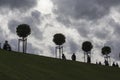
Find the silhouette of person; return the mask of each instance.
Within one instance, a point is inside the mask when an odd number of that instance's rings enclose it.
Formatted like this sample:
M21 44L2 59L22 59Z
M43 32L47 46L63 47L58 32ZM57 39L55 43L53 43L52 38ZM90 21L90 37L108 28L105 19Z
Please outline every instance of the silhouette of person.
M3 49L6 50L11 51L11 46L9 45L7 39L3 45Z
M114 61L112 65L114 68L116 65Z
M105 65L105 66L109 66L109 64L107 60L104 61Z
M98 65L98 62L95 63Z
M116 63L115 66L118 67L119 67L118 63Z
M66 60L66 58L64 54L62 54L62 59L65 60Z
M102 65L100 61L99 64L100 65Z
M89 55L87 57L87 63L91 63L91 59Z
M72 60L75 61L76 61L76 56L74 52L73 55L71 57Z

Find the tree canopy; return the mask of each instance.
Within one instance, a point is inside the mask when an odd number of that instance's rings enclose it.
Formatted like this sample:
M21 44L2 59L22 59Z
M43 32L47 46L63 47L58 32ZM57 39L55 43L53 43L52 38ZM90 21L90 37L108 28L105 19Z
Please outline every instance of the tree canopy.
M25 24L21 24L17 26L19 27L16 28L16 32L19 37L23 37L24 38L31 34L31 30L29 25Z
M82 46L82 50L86 52L92 51L91 50L93 47L92 43L90 41L86 41L84 42L83 42Z
M109 55L107 54L111 53L111 48L108 46L104 46L102 49L102 54L105 55Z
M53 42L57 45L61 45L65 43L65 36L63 34L59 33L54 35Z

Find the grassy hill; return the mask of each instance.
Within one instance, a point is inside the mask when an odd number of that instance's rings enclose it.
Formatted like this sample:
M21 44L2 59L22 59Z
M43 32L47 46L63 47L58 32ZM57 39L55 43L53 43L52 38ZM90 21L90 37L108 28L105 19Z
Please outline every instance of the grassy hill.
M118 68L102 66L90 64L81 63L79 62L67 61L56 59L44 57L34 55L18 53L16 52L9 52L2 50L0 50L0 80L119 80L120 78L120 69Z

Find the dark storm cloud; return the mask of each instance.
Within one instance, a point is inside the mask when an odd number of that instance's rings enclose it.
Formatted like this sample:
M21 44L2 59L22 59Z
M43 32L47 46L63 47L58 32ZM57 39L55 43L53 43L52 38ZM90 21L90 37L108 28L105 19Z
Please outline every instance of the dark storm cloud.
M5 8L16 9L27 10L35 6L36 6L37 2L37 0L0 0L0 8Z
M70 20L64 17L59 16L56 18L58 22L60 22L68 27L69 27L71 23Z
M113 35L117 37L117 39L120 39L119 35L120 37L120 23L115 21L114 19L110 19L108 24L110 25L113 30L112 37Z
M108 14L109 14L110 8L114 6L118 6L120 4L120 0L52 0L55 5L56 5L57 9L54 9L54 12L58 14L59 14L59 16L68 18L68 17L70 18L71 17L75 19L79 19L81 18L91 20L98 19Z
M90 33L90 31L88 25L89 24L84 23L78 24L80 23L76 24L75 23L75 27L80 35L83 37L86 37L87 38Z
M36 11L32 11L31 16L37 20L36 22L39 23L40 21L39 17L40 19L41 17L41 13L39 11L35 10Z
M108 38L109 32L110 31L108 31L104 29L104 30L101 31L97 30L95 31L94 36L95 36L99 39L104 40Z
M8 26L9 30L13 33L16 33L16 27L20 24L22 24L18 21L14 20L10 20L8 23L9 28Z
M119 35L120 37L120 24L119 23L114 21L113 19L111 22L110 20L110 25L112 26L114 30L113 34L114 34L119 37L116 38L120 38Z
M79 50L79 46L80 45L76 44L77 43L71 40L69 42L70 51L73 52L70 54L75 53Z
M96 28L96 30L94 29L93 33L91 30L93 23L96 26L100 25L99 24L95 24L97 20L99 22L97 23L101 23L103 22L99 21L98 20L103 18L109 14L110 13L110 9L113 7L119 6L120 2L120 0L52 0L56 7L54 10L54 12L57 16L58 15L56 19L67 27L70 26L74 27L79 33L82 37L88 38L91 34L102 40L102 39L106 39L109 34L107 33L110 33L109 30L105 30L103 27L103 30L100 30ZM78 22L81 20L86 20L82 22ZM91 21L92 23L90 23ZM117 30L119 29L115 29ZM119 31L115 31L117 32Z

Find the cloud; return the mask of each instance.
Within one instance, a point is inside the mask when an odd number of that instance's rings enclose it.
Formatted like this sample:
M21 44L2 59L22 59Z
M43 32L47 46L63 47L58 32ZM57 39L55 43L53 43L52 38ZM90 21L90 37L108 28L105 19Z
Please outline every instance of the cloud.
M35 6L36 6L37 2L37 0L21 0L23 1L19 0L0 0L0 7L3 8L8 8L14 10L14 9L27 10Z
M4 31L2 29L0 25L0 36L1 40L0 38L0 43L6 38L2 35L4 35Z
M16 34L16 27L21 23L18 21L14 20L10 20L8 24L9 27L8 27L11 32L15 34Z
M80 23L75 23L74 25L76 29L81 36L85 38L88 38L88 36L90 33L90 26L89 28L90 24L86 24L86 22L82 22Z
M104 29L102 30L97 30L94 32L94 36L95 36L99 39L104 40L108 38L109 37L109 33L110 33L108 30Z
M111 8L111 7L116 6L120 4L120 0L89 0L91 1L85 0L52 0L54 4L55 6L56 4L56 8L54 10L55 13L62 17L71 18L78 19L82 19L80 18L85 19L92 20L101 18L106 15L110 13L109 12Z
M68 43L70 44L68 44L70 52L69 54L76 53L79 49L81 47L77 44L75 44L77 43L72 40L68 40L70 41Z

